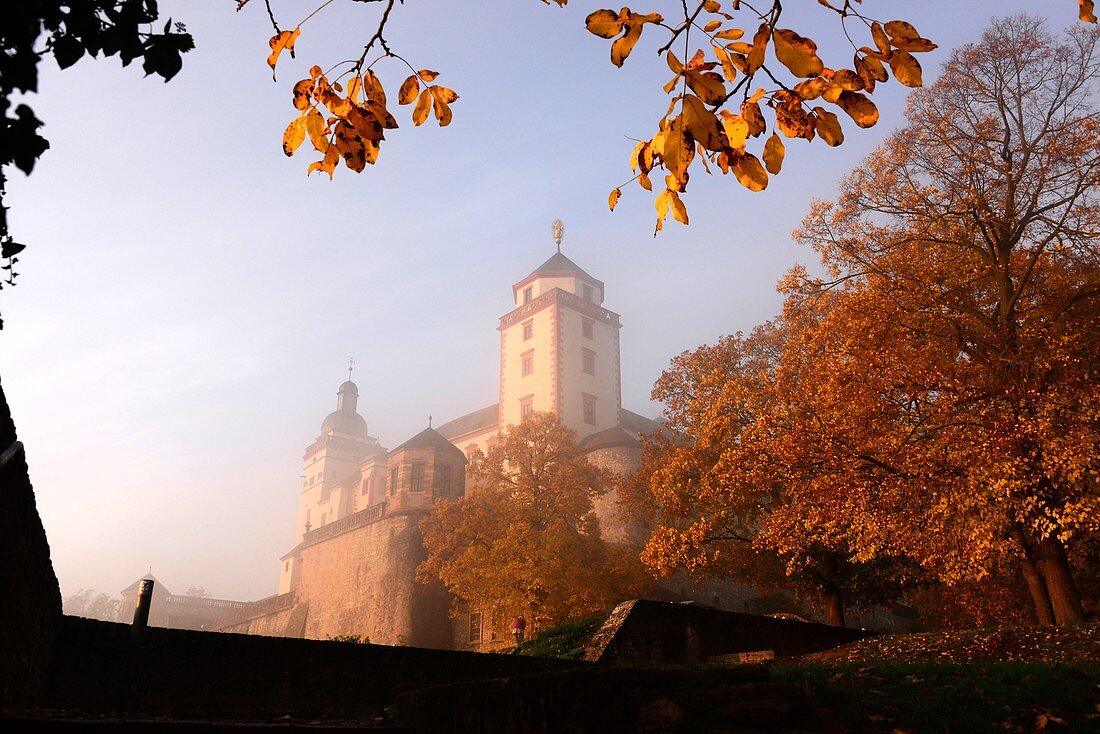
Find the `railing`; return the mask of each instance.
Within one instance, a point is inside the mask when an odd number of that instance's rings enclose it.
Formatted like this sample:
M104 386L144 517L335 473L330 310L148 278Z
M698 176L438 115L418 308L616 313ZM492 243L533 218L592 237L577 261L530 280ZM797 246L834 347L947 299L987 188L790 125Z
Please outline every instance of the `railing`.
M305 547L339 535L354 528L369 524L381 518L385 513L386 503L382 502L310 531L303 536L301 547Z
M218 626L223 629L240 623L246 620L271 614L292 606L297 603L296 595L292 592L271 596L252 602L242 603L241 608L231 615L219 622Z
M209 607L235 609L243 608L249 602L245 602L204 597L180 595L169 595L166 599L166 603L191 606L196 607Z

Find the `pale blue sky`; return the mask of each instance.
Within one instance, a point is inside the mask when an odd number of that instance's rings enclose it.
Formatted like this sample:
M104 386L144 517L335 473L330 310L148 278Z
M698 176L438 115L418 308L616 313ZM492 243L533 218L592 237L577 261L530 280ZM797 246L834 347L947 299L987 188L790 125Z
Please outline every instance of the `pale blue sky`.
M199 584L220 597L256 598L275 592L278 557L292 545L302 450L315 437L354 354L361 410L372 432L391 448L422 428L431 413L439 423L496 401L498 317L510 309L511 285L552 254L551 221L565 220L564 252L607 285L605 305L622 315L623 406L656 415L649 388L673 355L774 316L780 302L773 284L792 264L812 260L789 240L813 197L830 197L840 178L903 120L904 89L892 83L874 93L882 115L878 127L861 132L842 116L848 141L839 149L790 140L784 170L762 194L749 194L731 177L695 175L687 197L692 226L672 223L654 240L652 195L629 186L613 215L605 205L609 190L628 178L629 139L650 136L668 100L660 89L669 73L646 36L622 70L608 63L609 43L584 31L583 18L600 3L575 0L564 10L531 0L415 2L396 8L388 39L414 66L436 69L460 95L450 128L412 127L405 107L374 168L306 179L307 151L287 160L280 151L281 130L293 116L289 88L314 62L324 66L354 55L374 26L374 6L337 3L304 26L297 60L283 59L276 86L265 63L270 28L260 0L235 15L232 2L161 1L162 14L185 22L197 41L179 76L167 85L113 59L82 63L62 73L45 62L38 94L31 99L52 146L30 179L15 173L8 189L15 238L28 243L18 287L1 294L0 372L28 457L63 594L85 587L115 593L151 567L172 592ZM1029 9L1052 14L1057 28L1076 20L1073 0L980 2L866 0L864 9L882 20L905 17L942 47L922 56L927 84L953 46L977 39L990 16ZM786 3L792 28L828 18L811 0ZM287 27L308 13L312 3L273 1ZM834 20L815 35L827 64L839 34ZM408 73L398 61L375 67L391 91ZM635 10L664 10L666 0L651 0Z

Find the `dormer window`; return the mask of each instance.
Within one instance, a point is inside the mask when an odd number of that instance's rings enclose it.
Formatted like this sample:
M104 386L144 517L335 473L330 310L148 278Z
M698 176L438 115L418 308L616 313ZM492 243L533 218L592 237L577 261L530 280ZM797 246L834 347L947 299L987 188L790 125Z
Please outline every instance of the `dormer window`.
M523 303L526 304L530 302L533 298L533 286L529 286L523 289Z
M582 284L582 293L584 300L590 302L594 300L593 298L594 294L592 286L587 284Z

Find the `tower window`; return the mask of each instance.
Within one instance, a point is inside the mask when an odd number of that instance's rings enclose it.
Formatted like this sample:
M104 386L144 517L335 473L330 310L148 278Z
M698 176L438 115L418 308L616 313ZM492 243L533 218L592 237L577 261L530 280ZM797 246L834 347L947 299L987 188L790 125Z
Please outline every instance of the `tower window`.
M533 336L533 321L530 320L522 324L522 337L524 341L530 340Z
M521 355L521 376L527 376L533 373L533 351L529 351Z
M526 304L530 302L533 298L533 286L527 286L523 291L523 303Z
M389 494L393 496L396 492L397 488L399 473L398 468L393 468L391 472L391 476L390 489Z
M424 464L412 464L412 480L409 489L414 492L424 492Z
M582 336L585 338L592 339L593 337L594 322L590 319L584 318L582 316Z
M524 397L520 402L520 412L521 420L525 420L533 413L533 396Z
M582 287L582 291L584 300L589 301L593 301L593 297L594 293L592 286L585 283Z
M582 349L582 368L584 373L591 375L595 375L595 369L596 353L587 349Z
M586 424L592 425L596 425L596 397L588 394L583 394L583 419Z
M361 486L361 494L364 495L368 494L369 488L369 479L363 479Z
M437 464L435 468L436 496L445 496L449 495L451 491L450 482L450 467L446 465L439 465Z

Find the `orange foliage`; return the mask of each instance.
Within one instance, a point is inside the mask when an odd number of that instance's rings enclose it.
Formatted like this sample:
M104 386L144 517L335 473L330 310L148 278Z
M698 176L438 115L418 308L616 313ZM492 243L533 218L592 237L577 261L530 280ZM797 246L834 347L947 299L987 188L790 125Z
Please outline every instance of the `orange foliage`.
M473 485L467 496L455 502L439 501L422 524L428 557L418 570L418 577L426 582L439 578L456 598L483 612L497 633L505 640L512 617L524 615L533 631L575 617L600 612L625 599L643 595L651 584L632 549L603 543L591 501L605 491L610 476L589 463L577 447L574 433L560 424L552 414L538 412L505 433L487 456L475 456L469 468Z

